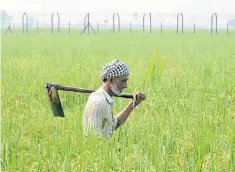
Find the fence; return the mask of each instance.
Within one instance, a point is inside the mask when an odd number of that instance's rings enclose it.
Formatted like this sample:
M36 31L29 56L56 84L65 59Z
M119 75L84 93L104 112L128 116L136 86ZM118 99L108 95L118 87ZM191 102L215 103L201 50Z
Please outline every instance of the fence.
M35 34L64 34L62 33L70 34L73 30L77 29L80 34L100 34L101 29L107 33L115 34L124 30L128 30L131 34L135 31L140 31L144 33L151 33L156 30L162 33L166 30L175 30L177 34L184 34L184 30L190 31L194 34L196 34L196 31L202 29L210 30L210 35L217 35L219 31L225 31L229 36L231 31L235 29L235 14L224 14L219 15L216 13L208 14L194 14L174 13L170 14L152 13L116 13L118 12L98 14L94 13L61 13L57 12L47 13L27 13L26 12L22 13L8 14L13 16L13 20L9 23L5 23L2 27L2 32L9 34L19 33L22 28L21 34L28 34L30 33Z

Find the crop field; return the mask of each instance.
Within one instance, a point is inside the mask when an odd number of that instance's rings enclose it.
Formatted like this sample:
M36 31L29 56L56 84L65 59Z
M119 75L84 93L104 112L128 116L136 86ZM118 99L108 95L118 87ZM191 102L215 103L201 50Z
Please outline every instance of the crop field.
M228 37L225 31L218 31L218 35L211 36L209 30L198 30L195 35L190 31L185 30L184 35L177 35L175 31L164 31L162 35L159 31L153 31L151 35L147 33L123 31L114 35L103 31L100 35L80 35L80 32L75 32L60 34L34 34L22 35L19 29L18 34L10 35L2 34L1 45L1 161L1 171L99 171L173 171L219 171L230 172L235 171L235 32L231 32ZM82 88L97 89L103 84L99 78L100 71L104 64L114 59L117 58L127 63L131 71L128 83L128 88L123 92L131 94L136 90L146 93L147 98L131 114L126 123L116 130L110 140L103 140L92 137L84 138L83 133L82 122L83 110L89 94L59 91L60 96L65 115L65 118L54 117L48 99L46 90L44 86L45 82L53 82L64 85ZM131 100L115 97L114 114L122 110Z

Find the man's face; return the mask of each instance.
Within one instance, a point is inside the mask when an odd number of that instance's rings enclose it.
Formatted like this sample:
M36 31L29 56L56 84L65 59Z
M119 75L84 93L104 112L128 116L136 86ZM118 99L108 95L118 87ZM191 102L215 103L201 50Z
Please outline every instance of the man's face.
M127 88L127 82L129 78L128 75L126 76L119 77L112 79L112 80L110 84L110 88L112 92L116 95L121 95L122 91L126 88Z

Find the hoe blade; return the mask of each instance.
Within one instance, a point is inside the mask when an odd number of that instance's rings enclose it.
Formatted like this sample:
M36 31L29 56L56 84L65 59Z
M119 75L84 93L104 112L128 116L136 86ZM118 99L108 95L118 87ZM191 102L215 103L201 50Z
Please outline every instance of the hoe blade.
M57 117L64 117L64 113L61 103L58 91L54 86L47 88L48 92L48 96L51 108L54 116Z

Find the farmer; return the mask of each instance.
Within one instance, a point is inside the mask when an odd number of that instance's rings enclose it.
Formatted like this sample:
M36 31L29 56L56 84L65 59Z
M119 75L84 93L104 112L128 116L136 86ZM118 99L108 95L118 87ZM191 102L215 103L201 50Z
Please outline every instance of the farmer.
M100 78L103 82L103 85L99 89L92 93L90 95L84 109L83 120L83 127L85 136L92 133L93 134L103 137L107 139L111 137L114 130L116 129L125 122L130 114L134 108L142 102L146 98L145 94L138 92L134 93L133 96L134 97L132 101L128 103L126 107L114 117L113 112L113 107L114 101L112 97L115 95L121 95L122 91L127 87L127 83L129 75L129 69L127 65L117 59L112 61L104 65L104 66L100 73Z

